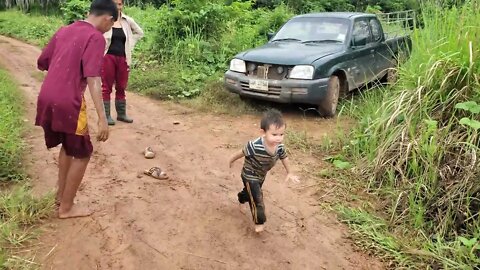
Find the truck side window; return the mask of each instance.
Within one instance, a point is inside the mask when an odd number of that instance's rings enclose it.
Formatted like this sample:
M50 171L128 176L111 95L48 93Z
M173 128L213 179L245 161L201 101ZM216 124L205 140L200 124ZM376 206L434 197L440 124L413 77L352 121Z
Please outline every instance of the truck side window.
M370 32L368 22L364 20L359 20L354 23L353 32L353 45L358 46L366 45L366 43L370 42ZM361 42L360 44L358 43Z
M380 41L382 37L381 26L378 20L376 19L371 19L370 22L373 38L373 42L377 42Z

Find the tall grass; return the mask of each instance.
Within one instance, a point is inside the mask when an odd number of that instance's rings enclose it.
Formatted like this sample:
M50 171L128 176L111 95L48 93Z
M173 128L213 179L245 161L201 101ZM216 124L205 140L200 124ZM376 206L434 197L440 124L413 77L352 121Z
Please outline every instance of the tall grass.
M30 269L36 267L32 260L24 256L24 250L30 240L34 239L36 235L35 224L50 215L53 208L53 195L40 198L33 197L27 185L23 170L22 161L24 150L22 139L23 127L23 109L24 105L17 85L12 81L4 70L0 69L0 184L0 269Z
M0 69L0 136L0 182L7 182L24 178L21 168L21 161L23 148L23 144L20 139L22 132L23 122L21 116L23 113L23 103L17 100L23 100L18 98L19 92L15 91L17 86L14 82L10 80L7 73Z
M368 94L364 102L357 106L357 115L361 115L359 125L350 135L344 149L345 154L359 164L356 168L358 179L363 179L365 187L371 192L379 195L387 202L382 210L386 215L392 230L395 226L405 226L412 229L406 233L410 237L426 241L422 248L430 251L426 256L430 262L429 266L439 265L451 269L470 269L474 266L480 267L479 251L480 221L480 171L478 158L480 119L480 105L476 103L480 99L479 63L480 29L477 22L480 18L478 1L466 1L463 6L446 9L432 3L425 4L422 9L424 28L415 32L413 38L413 52L409 61L399 69L400 80L396 86L379 94Z

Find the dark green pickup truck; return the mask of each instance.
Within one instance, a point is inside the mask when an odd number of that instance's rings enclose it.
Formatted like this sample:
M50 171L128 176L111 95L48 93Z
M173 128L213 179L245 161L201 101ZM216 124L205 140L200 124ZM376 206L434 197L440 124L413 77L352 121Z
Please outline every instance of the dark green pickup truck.
M277 33L269 35L269 42L263 46L237 54L230 64L230 69L224 74L224 84L228 90L243 97L260 99L283 103L298 103L315 105L323 116L331 117L335 115L339 97L354 89L373 81L388 78L392 69L396 67L399 54L408 56L412 44L409 35L386 38L381 22L376 15L363 13L345 13L319 13L296 16L285 23Z

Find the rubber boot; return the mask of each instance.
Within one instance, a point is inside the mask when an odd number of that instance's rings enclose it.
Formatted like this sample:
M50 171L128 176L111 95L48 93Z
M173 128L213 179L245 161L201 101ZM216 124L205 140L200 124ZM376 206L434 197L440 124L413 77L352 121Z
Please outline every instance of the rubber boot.
M108 125L115 125L115 122L111 116L111 102L109 101L104 101L104 106L107 119Z
M133 121L133 119L128 118L128 116L126 114L126 100L116 100L115 103L115 105L117 113L117 120L120 121L128 123L132 123Z

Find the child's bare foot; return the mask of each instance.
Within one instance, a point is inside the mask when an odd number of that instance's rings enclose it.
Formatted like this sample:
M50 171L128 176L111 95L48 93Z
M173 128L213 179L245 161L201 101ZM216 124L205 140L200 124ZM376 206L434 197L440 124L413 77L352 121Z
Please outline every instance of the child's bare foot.
M73 205L71 209L68 211L62 211L61 207L58 212L58 217L61 219L75 218L80 217L84 217L89 216L93 214L93 211L86 207L79 206L75 205Z
M262 224L258 225L255 225L255 231L256 233L260 233L260 232L264 231L264 225Z

